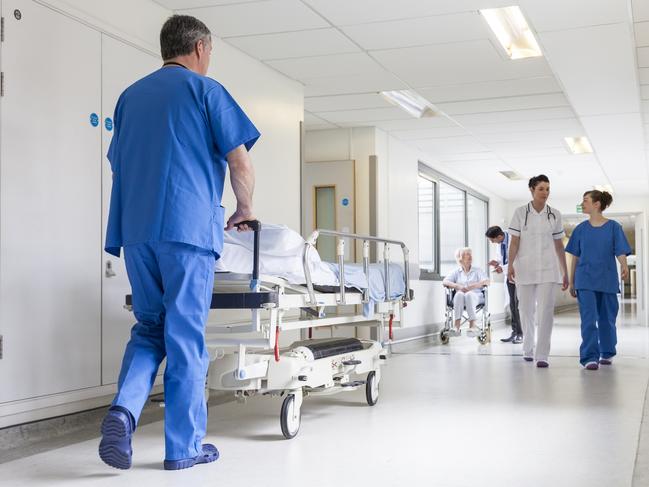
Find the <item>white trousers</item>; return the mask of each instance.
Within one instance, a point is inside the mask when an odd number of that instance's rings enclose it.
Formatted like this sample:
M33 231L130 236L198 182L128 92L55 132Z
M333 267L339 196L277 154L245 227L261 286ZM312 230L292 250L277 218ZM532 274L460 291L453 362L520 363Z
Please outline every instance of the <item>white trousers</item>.
M540 283L542 284L515 285L519 302L519 311L524 338L523 343L523 356L528 357L533 357L537 360L547 361L550 352L556 295L557 283ZM538 324L538 332L536 329Z
M483 300L483 296L473 291L466 293L460 291L456 291L453 301L453 308L455 321L461 319L463 310L466 308L468 316L471 321L476 319L476 308Z

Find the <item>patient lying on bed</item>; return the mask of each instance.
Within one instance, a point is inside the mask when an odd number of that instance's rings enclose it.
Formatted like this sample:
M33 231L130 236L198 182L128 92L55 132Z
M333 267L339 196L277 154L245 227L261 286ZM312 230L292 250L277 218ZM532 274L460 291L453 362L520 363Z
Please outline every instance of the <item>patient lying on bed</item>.
M260 274L281 277L293 284L305 284L306 280L304 275L303 256L305 241L300 234L283 225L263 224L260 236ZM253 233L233 231L225 232L223 253L216 264L216 272L252 273L253 257ZM369 288L370 301L377 302L385 300L384 268L382 264L374 264L370 265L369 283L361 264L345 264L345 285L360 290ZM320 286L339 286L339 269L337 264L322 261L316 249L312 248L309 257L308 265L313 283ZM390 264L390 298L394 299L402 295L406 291L402 266ZM367 305L366 316L371 315Z

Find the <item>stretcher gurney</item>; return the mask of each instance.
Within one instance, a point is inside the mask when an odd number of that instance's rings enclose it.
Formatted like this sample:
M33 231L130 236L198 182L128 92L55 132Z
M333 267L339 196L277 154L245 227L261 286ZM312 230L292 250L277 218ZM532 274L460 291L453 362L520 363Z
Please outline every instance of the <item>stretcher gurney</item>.
M240 402L257 393L284 396L280 414L281 431L286 438L293 438L299 431L303 397L314 394L327 394L364 388L367 403L372 406L377 403L379 395L380 365L387 359L395 318L402 324L402 310L413 297L409 284L408 250L403 242L326 230L316 230L304 244L302 252L304 283L293 283L282 277L259 274L259 249L261 226L258 222L246 222L254 229L254 244L252 274L216 272L211 308L222 310L249 310L250 320L208 326L205 336L211 359L207 381L208 390L232 391ZM336 272L339 277L337 286L320 285L312 280L309 256L321 234L338 238ZM373 339L342 338L312 339L313 328L341 325L368 326L375 330ZM363 241L363 262L360 270L368 287L361 287L355 278L353 288L345 276L347 268L358 277L359 270L344 262L345 239ZM304 338L280 349L279 339L281 332L300 329ZM383 243L383 263L376 265L369 262L369 242ZM403 268L389 262L389 245L398 245L403 251ZM382 292L377 294L376 285L382 280ZM349 315L349 308L357 310Z

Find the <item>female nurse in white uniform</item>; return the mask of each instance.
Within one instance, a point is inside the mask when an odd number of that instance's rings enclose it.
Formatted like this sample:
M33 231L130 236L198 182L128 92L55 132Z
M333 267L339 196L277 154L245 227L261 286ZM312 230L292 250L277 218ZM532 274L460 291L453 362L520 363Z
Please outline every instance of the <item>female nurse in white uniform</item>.
M512 238L510 244L508 279L516 284L520 316L524 335L523 348L523 359L530 362L536 359L537 367L545 368L549 366L548 358L550 350L556 292L557 288L560 284L565 292L569 284L564 246L562 240L564 236L561 213L547 204L550 191L549 179L543 174L530 179L529 186L533 201L515 210L508 231ZM535 345L535 318L538 325L538 332Z

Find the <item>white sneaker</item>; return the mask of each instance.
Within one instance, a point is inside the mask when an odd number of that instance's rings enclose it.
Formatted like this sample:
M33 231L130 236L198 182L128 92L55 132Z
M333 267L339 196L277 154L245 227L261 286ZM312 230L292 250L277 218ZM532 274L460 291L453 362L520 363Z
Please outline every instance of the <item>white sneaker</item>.
M478 337L480 334L480 330L479 328L474 326L475 327L470 327L467 331L467 336L470 337Z

